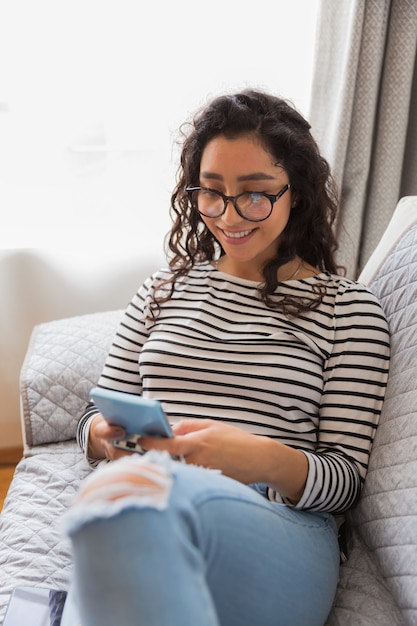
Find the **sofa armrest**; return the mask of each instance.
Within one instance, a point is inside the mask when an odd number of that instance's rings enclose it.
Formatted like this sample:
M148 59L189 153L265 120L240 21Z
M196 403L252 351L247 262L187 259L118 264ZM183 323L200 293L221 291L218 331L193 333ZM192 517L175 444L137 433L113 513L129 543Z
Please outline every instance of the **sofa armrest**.
M400 199L396 207L392 217L382 237L371 256L368 260L359 277L359 281L369 286L376 278L383 264L397 245L406 232L417 222L417 196L407 196Z
M96 383L99 377L122 312L118 310L73 317L40 324L34 328L21 372L20 381L22 430L25 447L69 440L74 438L78 420L88 400L89 391Z

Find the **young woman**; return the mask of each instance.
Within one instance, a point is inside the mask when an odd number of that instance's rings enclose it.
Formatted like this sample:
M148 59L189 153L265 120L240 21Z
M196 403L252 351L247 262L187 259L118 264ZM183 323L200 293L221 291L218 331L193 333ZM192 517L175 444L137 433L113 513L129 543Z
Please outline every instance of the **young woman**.
M91 403L79 422L78 439L92 466L112 458L87 479L66 521L74 553L74 580L62 624L74 626L79 616L83 626L142 624L148 626L323 625L331 608L338 580L339 554L336 518L356 502L365 478L370 451L385 392L389 360L389 337L385 317L375 297L362 285L338 275L333 254L336 247L332 229L336 210L336 197L328 165L320 155L306 120L287 102L265 93L250 90L217 98L195 117L184 140L177 185L172 196L173 224L169 239L170 267L151 276L133 298L119 326L98 386L161 400L174 432L174 439L141 438L144 455L124 453L111 444L125 432L107 423Z

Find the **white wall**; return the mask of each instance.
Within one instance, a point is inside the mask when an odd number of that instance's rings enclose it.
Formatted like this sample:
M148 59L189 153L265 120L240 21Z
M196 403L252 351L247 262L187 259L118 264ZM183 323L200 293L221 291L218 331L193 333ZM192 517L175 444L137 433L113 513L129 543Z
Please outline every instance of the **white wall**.
M163 261L162 240L169 227L168 210L170 193L174 185L177 153L173 146L179 125L199 106L215 94L249 86L265 88L290 99L307 116L314 56L315 21L320 0L258 0L255 10L237 0L217 0L199 5L195 0L179 0L145 4L137 0L1 0L0 13L0 449L20 444L19 397L19 373L32 328L38 323L78 314L124 307L143 278Z
M0 252L0 291L1 297L0 322L0 448L17 447L22 444L19 414L19 374L34 325L56 319L93 312L124 308L144 278L164 263L162 250L152 249L143 245L140 251L128 257L120 251L119 258L110 257L105 249L92 248L84 251L68 246L59 250L41 250L27 249Z

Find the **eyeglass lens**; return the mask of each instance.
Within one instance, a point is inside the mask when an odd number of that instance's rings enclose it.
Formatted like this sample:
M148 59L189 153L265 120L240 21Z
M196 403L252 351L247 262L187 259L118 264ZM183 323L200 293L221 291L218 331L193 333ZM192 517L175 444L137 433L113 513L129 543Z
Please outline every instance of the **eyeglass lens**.
M249 220L255 221L264 219L270 215L272 207L271 202L267 197L259 193L253 192L242 194L235 198L234 203L237 208L242 215ZM197 208L199 212L208 217L219 217L224 211L226 202L223 196L213 190L203 188L192 192L192 202Z

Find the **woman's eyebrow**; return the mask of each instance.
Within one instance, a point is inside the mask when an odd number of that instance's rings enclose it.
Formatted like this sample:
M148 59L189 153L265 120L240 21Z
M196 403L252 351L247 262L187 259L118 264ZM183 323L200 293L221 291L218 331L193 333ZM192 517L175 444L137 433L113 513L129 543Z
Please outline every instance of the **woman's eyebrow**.
M219 174L217 174L205 171L201 171L200 173L200 177L208 179L218 180L222 181L223 180L223 176Z
M256 180L275 180L276 178L275 176L261 172L255 172L246 175L238 176L237 179L240 182ZM217 180L224 181L223 175L205 171L200 172L200 177L207 179Z
M253 173L246 175L239 176L237 180L240 182L244 181L255 180L276 180L275 176L261 172L255 172L257 173Z

